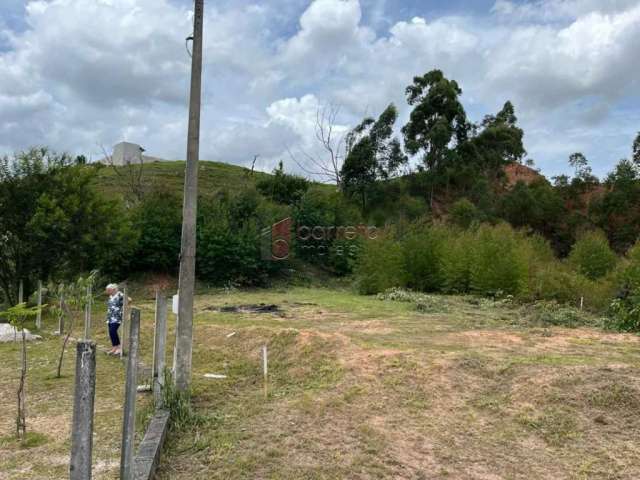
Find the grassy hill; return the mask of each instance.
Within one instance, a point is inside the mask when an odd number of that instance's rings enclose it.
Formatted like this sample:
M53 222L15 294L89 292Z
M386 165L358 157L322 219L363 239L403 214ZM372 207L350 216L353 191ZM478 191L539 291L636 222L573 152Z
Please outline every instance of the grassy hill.
M223 189L235 190L245 188L253 184L258 180L270 175L262 172L252 172L246 168L219 162L201 161L199 167L199 193L206 196L212 195ZM184 179L185 161L164 161L144 164L142 175L142 183L145 191L157 189L169 193L182 194ZM108 195L123 194L127 191L127 179L130 175L138 173L135 168L131 171L126 167L118 167L119 175L115 172L113 167L99 167L97 182L97 188L102 192Z

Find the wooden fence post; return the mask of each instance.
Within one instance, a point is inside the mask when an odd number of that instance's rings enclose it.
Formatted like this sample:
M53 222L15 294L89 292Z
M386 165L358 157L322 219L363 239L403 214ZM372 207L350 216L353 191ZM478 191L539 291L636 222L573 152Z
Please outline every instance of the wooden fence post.
M130 323L130 331L128 359L126 377L124 410L121 453L120 476L120 480L132 480L134 455L135 425L135 414L137 386L138 351L139 343L140 319L140 310L134 307L131 312Z
M125 354L125 341L127 333L127 320L128 300L127 289L126 284L123 288L123 301L122 324L122 330L121 341L120 356L122 360Z
M64 313L63 309L64 301L64 294L62 291L60 295L59 306L59 311L60 309L58 321L59 320L58 332L62 337L64 330ZM60 287L61 291L64 287L64 284L61 284Z
M41 310L42 306L42 282L40 279L38 282L37 300L38 312L37 310L36 325L36 326L39 331L42 327L42 314Z
M162 390L164 386L165 352L166 352L167 318L168 314L167 307L167 299L161 291L156 291L156 316L154 338L154 351L152 367L152 384L155 408L158 409L163 408L163 401Z
M93 424L95 392L96 370L96 344L86 341L79 341L77 347L75 385L71 441L70 480L91 480L92 458Z

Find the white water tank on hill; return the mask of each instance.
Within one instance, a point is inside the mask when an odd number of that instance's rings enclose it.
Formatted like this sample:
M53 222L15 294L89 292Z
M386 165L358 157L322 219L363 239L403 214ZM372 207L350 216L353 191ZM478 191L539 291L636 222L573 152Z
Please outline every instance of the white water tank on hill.
M121 166L131 164L140 164L143 160L142 155L145 150L139 145L127 142L121 142L113 147L112 161L114 165Z

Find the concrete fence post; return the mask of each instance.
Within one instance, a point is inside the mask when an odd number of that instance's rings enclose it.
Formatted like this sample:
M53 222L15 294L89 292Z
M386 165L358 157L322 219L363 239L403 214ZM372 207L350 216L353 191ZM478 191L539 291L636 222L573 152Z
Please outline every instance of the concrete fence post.
M137 386L138 351L139 343L140 319L140 310L134 307L131 311L130 323L129 348L126 376L125 393L124 412L122 436L120 476L120 480L133 480L134 447L135 431L135 414Z
M36 325L36 326L39 331L42 327L42 314L41 310L42 306L42 282L40 279L38 282L37 300L38 312L37 310Z
M167 319L168 315L167 304L167 299L161 291L156 291L156 316L154 338L154 351L152 367L152 384L155 408L159 409L163 408L163 399L162 390L164 387L164 377L167 327Z
M96 369L96 344L86 341L79 341L77 347L74 400L71 441L70 480L90 480L92 475L92 451Z

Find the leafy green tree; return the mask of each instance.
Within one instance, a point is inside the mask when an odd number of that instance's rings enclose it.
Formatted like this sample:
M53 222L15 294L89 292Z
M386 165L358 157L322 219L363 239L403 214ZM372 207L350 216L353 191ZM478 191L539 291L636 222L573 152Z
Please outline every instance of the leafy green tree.
M616 166L613 172L609 174L605 182L606 190L600 199L593 202L590 211L591 216L596 224L605 231L614 249L619 252L625 252L640 236L640 172L631 161L623 159Z
M447 79L440 70L432 70L423 76L414 78L413 84L407 87L406 92L408 103L414 108L410 115L409 121L402 129L406 149L410 154L415 155L421 152L424 164L432 176L437 176L442 168L455 157L455 146L466 142L469 128L465 111L459 100L462 91L456 81ZM433 207L435 184L431 183L430 202Z
M97 192L93 184L95 170L89 166L75 165L68 156L55 154L43 147L0 159L0 231L4 232L0 238L0 286L6 299L12 304L16 301L19 279L25 280L25 288L28 292L36 279L69 275L99 267L108 273L125 268L131 256L137 237L128 214L120 201L113 199L107 199Z
M573 190L579 193L584 193L590 189L599 182L597 177L593 175L592 170L585 156L581 152L577 152L570 155L569 160L569 165L574 168L575 173L571 183Z
M560 228L560 224L564 219L566 212L564 202L556 190L545 180L541 180L528 185L523 182L519 182L501 198L500 207L500 215L512 225L517 228L528 227L552 240L554 235Z
M496 115L486 115L480 125L474 128L474 135L464 144L460 146L460 154L466 161L476 165L484 175L491 179L495 179L502 174L504 166L510 163L520 162L526 154L523 143L524 131L517 126L517 120L514 107L508 100Z
M133 255L132 268L139 271L154 271L175 273L179 262L182 220L181 203L180 198L167 192L155 191L146 195L135 208L133 214L133 228L138 231L139 237L135 254Z
M635 138L633 143L632 150L632 160L635 165L637 169L640 169L640 131Z
M398 116L397 108L391 103L384 111L377 120L368 117L346 136L347 154L341 173L343 189L346 193L360 197L363 211L367 205L367 195L377 180L386 180L396 175L400 168L408 162L408 157L404 154L400 142L397 138L393 138L393 128Z
M280 262L273 262L262 259L260 255L260 231L276 220L261 211L260 196L253 190L247 190L233 196L225 192L220 193L216 198L204 198L200 200L201 204L198 214L196 273L201 280L218 285L230 282L251 285L264 284L268 275L281 268Z
M409 153L414 155L423 152L424 163L428 169L435 169L446 161L450 143L454 140L458 143L462 143L467 138L468 128L466 113L458 97L463 93L456 81L447 79L440 70L432 70L423 76L414 78L413 84L407 87L406 92L409 105L414 106L409 122L402 129L405 140L405 147Z

